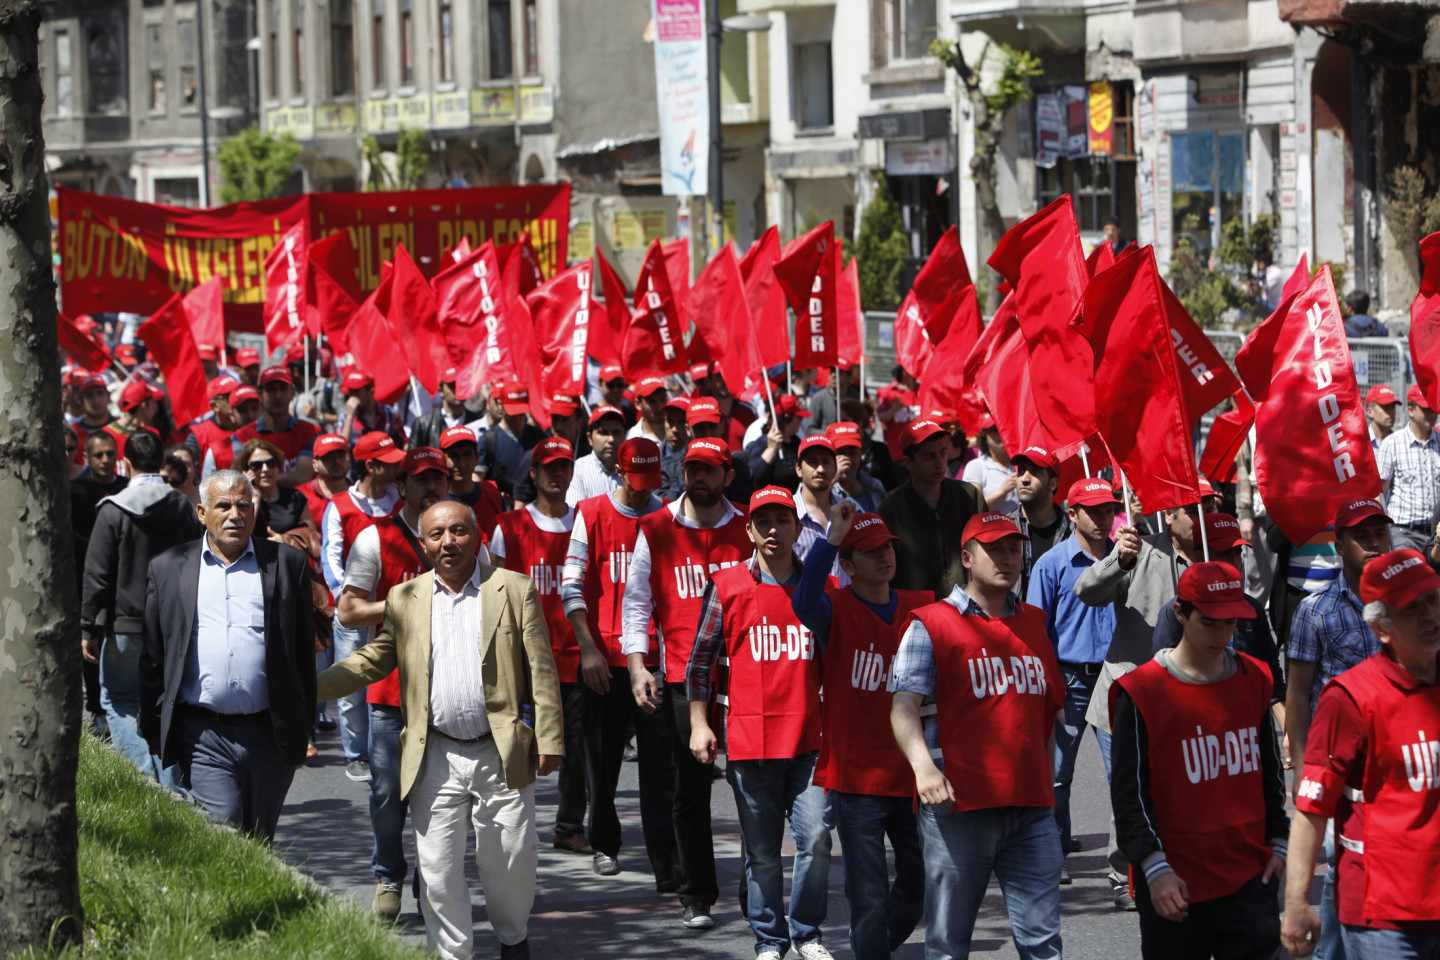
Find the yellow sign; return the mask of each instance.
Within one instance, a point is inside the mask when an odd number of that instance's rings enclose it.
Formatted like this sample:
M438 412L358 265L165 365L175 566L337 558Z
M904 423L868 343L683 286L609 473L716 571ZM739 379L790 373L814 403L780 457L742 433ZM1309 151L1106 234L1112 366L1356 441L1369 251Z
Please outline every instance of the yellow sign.
M621 210L615 212L612 231L612 245L615 250L641 249L644 245L640 218L635 211Z
M314 117L312 108L308 106L270 109L267 113L266 122L267 131L276 135L289 133L299 140L309 140L314 138Z
M426 94L416 94L408 97L395 97L366 101L365 128L371 132L390 132L405 128L428 128L431 124L430 96Z
M643 244L648 247L652 239L658 239L663 243L667 238L667 222L666 211L662 209L649 209L639 211L639 215L643 234Z
M582 219L571 222L568 238L567 261L576 262L589 259L593 256L594 248L594 225L592 220Z
M470 91L472 121L477 124L508 123L513 122L514 112L514 97L512 88L494 88Z
M433 94L431 113L432 125L437 128L467 128L471 122L471 95L469 91L456 91L454 92Z
M738 203L733 199L724 200L722 222L723 242L733 242L738 234Z
M552 121L554 116L554 99L553 88L547 85L520 88L520 123L547 123Z
M336 135L353 136L356 131L357 119L356 108L352 105L332 105L314 108L314 127L316 135Z

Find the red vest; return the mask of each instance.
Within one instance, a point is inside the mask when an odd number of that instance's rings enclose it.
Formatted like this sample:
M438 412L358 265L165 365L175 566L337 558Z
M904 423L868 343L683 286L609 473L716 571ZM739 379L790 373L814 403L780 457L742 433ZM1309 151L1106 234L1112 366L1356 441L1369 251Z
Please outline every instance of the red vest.
M1065 687L1046 627L1046 614L1039 608L1020 602L1010 617L989 619L963 614L943 600L918 608L914 613L931 636L937 670L936 706L939 739L946 776L954 788L957 799L950 810L961 811L1008 806L1053 807L1053 773L1048 746L1055 718L1064 705Z
M319 523L323 517L325 508L331 503L331 498L323 494L318 486L318 479L313 479L294 488L306 498L312 517Z
M576 506L577 515L583 517L589 553L584 590L589 628L598 649L605 654L611 667L625 667L627 660L620 647L622 628L622 599L641 519L625 516L616 507L608 493L580 501ZM658 666L658 650L653 642L644 662L649 666Z
M381 573L374 592L375 599L383 601L394 586L419 576L429 568L421 561L399 526L404 522L398 515L381 518L374 524L379 538L381 563ZM400 707L400 687L398 668L382 680L369 685L366 702Z
M1153 659L1117 680L1109 695L1112 712L1119 686L1130 695L1144 720L1148 736L1149 788L1159 834L1168 863L1186 884L1191 902L1203 902L1233 893L1263 871L1272 855L1265 835L1266 815L1258 730L1269 704L1274 682L1265 664L1244 654L1236 654L1240 665L1230 679L1197 685L1180 681Z
M639 528L646 538L651 558L650 580L654 621L664 644L665 682L682 684L696 633L704 589L716 571L746 561L755 550L746 533L747 520L743 510L720 526L711 528L682 527L668 507L641 518Z
M331 503L340 520L342 537L342 554L341 559L342 567L348 560L348 555L355 539L361 531L374 524L383 517L372 516L363 511L354 501L348 489L337 494L332 498ZM389 516L393 516L403 505L403 501L398 499Z
M222 427L212 418L207 418L190 425L190 432L195 436L199 450L199 464L203 474L208 460L214 470L231 468L234 462L233 431ZM317 518L321 515L314 512L312 503L312 515Z
M1367 743L1363 792L1364 814L1363 834L1366 886L1364 894L1364 918L1400 923L1440 921L1440 777L1440 686L1423 685L1405 689L1386 675L1379 661L1380 653L1331 680L1350 694L1366 723Z
M827 589L832 609L830 632L823 660L824 700L822 713L824 734L814 782L831 790L877 796L912 797L916 789L913 771L897 744L889 721L893 697L888 688L891 666L902 633L912 610L934 601L931 591L897 591L898 605L891 625L885 623L847 587Z
M711 577L723 607L723 630L729 677L724 697L727 758L734 760L789 759L820 747L820 696L821 672L810 631L796 618L790 601L794 588L756 582L747 566L739 565L716 571Z
M576 683L579 679L580 654L573 629L564 612L559 587L570 538L569 528L559 534L541 530L527 508L500 513L495 521L503 537L505 553L504 565L507 569L527 575L534 582L549 631L557 671L561 683Z
M233 435L232 445L237 452L250 439L260 437L274 444L282 453L284 457L283 469L287 472L294 470L300 453L312 451L314 439L319 435L319 429L313 422L292 418L292 423L285 431L261 433L259 429L264 420L263 415L260 419L238 429Z

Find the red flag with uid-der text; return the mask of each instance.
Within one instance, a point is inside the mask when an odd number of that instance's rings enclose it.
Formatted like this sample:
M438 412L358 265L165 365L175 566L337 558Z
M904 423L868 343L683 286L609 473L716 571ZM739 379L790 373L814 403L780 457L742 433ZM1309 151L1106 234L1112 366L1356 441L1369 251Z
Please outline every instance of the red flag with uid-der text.
M831 247L835 242L832 222L827 221L790 245L790 249L774 263L774 274L796 316L793 366L799 370L837 365L839 341L836 281L836 264Z
M586 388L586 358L592 311L593 264L587 260L565 270L540 286L526 298L531 314L542 366L541 379L544 399L560 394L584 395Z
M622 364L626 377L633 383L647 375L662 376L683 372L689 363L681 335L674 295L670 287L664 253L657 238L651 244L637 280L634 295L635 312L625 333L622 351Z
M307 333L319 333L319 322L305 299L308 286L308 220L302 219L292 225L266 257L264 265L266 276L266 297L263 316L267 347L272 351L297 341ZM223 338L212 345L224 346Z

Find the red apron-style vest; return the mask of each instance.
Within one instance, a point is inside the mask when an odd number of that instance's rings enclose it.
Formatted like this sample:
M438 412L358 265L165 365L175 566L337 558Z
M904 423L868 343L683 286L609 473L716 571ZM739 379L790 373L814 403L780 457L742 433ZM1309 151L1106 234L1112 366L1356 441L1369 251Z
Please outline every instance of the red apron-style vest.
M876 796L912 797L916 789L913 771L893 736L890 719L893 696L887 688L893 659L911 611L934 601L930 591L896 591L899 601L891 624L886 624L847 587L827 589L832 611L829 639L822 659L824 699L822 712L824 736L813 782L831 790Z
M312 516L318 525L322 520L325 508L331 503L331 498L323 494L317 485L317 480L313 479L294 488L306 498Z
M1144 720L1148 737L1149 789L1166 860L1186 884L1191 902L1203 902L1233 893L1262 872L1272 856L1265 834L1266 814L1258 732L1273 690L1272 677L1263 662L1239 653L1237 671L1226 680L1205 684L1184 683L1171 675L1160 663L1152 659L1114 682L1131 696ZM1112 711L1117 693L1112 687L1110 702Z
M579 679L580 654L573 629L564 612L559 590L560 579L568 549L570 532L553 533L540 529L527 507L499 514L496 521L503 537L505 551L504 564L507 569L529 576L535 584L549 632L559 680L563 683L576 683Z
M589 552L584 590L589 628L598 649L605 655L611 667L625 667L628 660L621 651L620 638L622 631L622 600L639 528L640 518L631 518L618 511L608 493L580 501L576 506L577 515L583 517ZM644 661L651 667L658 665L658 651L653 641Z
M212 419L207 418L191 425L190 430L196 439L199 451L199 465L203 474L207 463L207 457L213 470L232 468L234 461L233 430L226 430ZM318 520L319 514L314 514Z
M1440 793L1440 685L1403 689L1383 671L1383 651L1330 681L1346 690L1357 704L1366 723L1367 753L1363 792L1364 814L1363 852L1365 867L1364 918L1400 923L1440 921Z
M330 502L340 518L342 536L341 557L342 568L348 560L348 556L355 539L361 531L374 524L383 517L371 516L360 509L353 499L348 489L335 495ZM389 516L393 516L403 505L402 501L397 500L395 507Z
M427 568L422 562L400 528L403 519L396 515L377 520L375 524L380 546L381 572L373 594L376 600L385 600L392 587L423 574ZM370 685L367 689L367 703L400 707L400 687L398 668L384 679Z
M810 631L795 616L791 603L792 587L757 583L747 566L739 565L716 571L711 578L722 603L725 653L730 665L724 698L727 757L733 760L789 759L820 747L820 702L821 670Z
M705 587L716 571L748 560L755 550L746 533L747 520L743 511L720 526L711 528L691 528L679 524L667 507L640 519L640 529L646 537L651 559L650 581L655 624L664 645L665 682L682 684L695 637Z
M1047 630L1044 611L1021 602L1010 617L990 619L963 614L943 600L918 608L913 614L924 624L932 640L937 670L936 700L938 732L945 773L958 797L950 810L961 811L1008 806L1053 807L1053 776L1048 744L1056 715L1063 709L1065 687Z

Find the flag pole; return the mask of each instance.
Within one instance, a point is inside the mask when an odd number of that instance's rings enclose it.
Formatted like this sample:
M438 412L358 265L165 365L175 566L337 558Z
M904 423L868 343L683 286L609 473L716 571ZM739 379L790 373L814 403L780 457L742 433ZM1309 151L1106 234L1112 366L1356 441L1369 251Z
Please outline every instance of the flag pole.
M1090 468L1088 463L1087 446L1082 440L1080 448L1079 448L1085 475L1088 479L1091 475Z
M767 370L762 364L760 370L762 381L768 404L773 425L778 426L778 419L775 409L775 404Z
M1203 500L1203 495L1201 495L1197 504L1198 510L1200 533L1200 537L1202 544L1203 559L1207 562L1210 560L1208 545L1208 538L1205 532L1205 520Z

